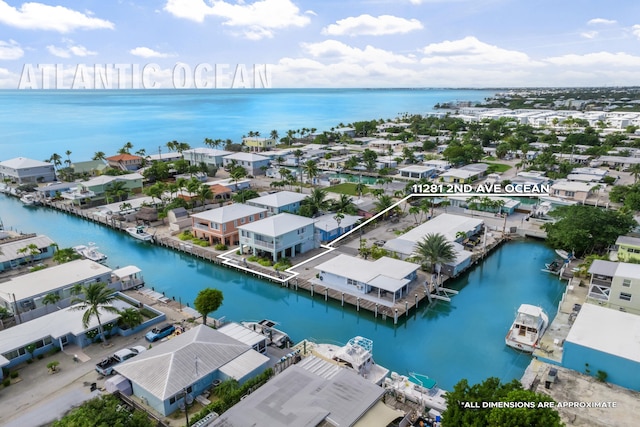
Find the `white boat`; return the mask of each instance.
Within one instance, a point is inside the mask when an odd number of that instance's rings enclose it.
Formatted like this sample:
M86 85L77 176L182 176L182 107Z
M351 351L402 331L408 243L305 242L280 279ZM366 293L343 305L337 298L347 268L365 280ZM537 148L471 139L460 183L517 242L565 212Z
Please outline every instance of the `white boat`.
M139 226L135 227L129 227L125 229L126 232L133 237L139 240L144 241L152 241L153 239L153 235L152 235L146 231L146 227L142 226Z
M372 356L373 346L373 341L367 338L357 336L349 340L347 344L341 347L333 344L315 344L312 352L318 356L330 360L339 365L354 371L363 377L378 385L382 385L389 373L388 369L375 363Z
M268 345L272 345L279 348L288 348L293 342L285 332L284 332L273 327L277 325L277 323L268 319L264 319L258 322L241 322L243 326L254 331L266 336Z
M384 379L384 388L389 391L392 391L400 401L408 400L421 406L423 410L429 407L431 416L439 415L446 410L447 406L445 397L447 392L439 388L435 380L421 374L411 373L407 376L399 375L395 372L392 372L389 378Z
M511 347L525 352L532 353L538 345L541 338L549 324L549 320L547 315L542 308L528 304L522 304L519 308L515 319L505 339L506 344Z
M73 250L85 258L93 261L101 263L107 260L107 256L106 255L98 251L94 243L89 242L88 246L82 245L74 246Z
M35 195L27 193L20 197L20 201L26 206L32 206L36 204L37 202Z

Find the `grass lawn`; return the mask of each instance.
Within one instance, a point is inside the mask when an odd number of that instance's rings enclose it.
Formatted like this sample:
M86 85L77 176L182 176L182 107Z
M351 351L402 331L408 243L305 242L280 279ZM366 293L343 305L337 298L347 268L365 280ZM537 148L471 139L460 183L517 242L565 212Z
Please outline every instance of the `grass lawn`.
M342 194L346 194L352 196L358 196L358 193L356 191L356 185L358 184L352 183L343 183L326 188L326 190L330 192ZM362 194L366 194L370 191L368 188L364 188Z
M484 162L489 165L492 172L501 173L502 173L512 168L511 167L511 166L506 164L489 162Z

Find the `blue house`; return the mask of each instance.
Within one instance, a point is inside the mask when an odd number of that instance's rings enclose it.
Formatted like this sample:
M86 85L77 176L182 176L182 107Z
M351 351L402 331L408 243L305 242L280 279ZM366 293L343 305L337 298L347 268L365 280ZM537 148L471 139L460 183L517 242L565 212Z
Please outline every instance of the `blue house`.
M262 208L267 210L269 216L286 212L287 213L297 213L300 208L301 202L305 199L306 195L300 193L288 191L282 191L273 193L246 201L246 204Z
M207 326L199 325L192 329L164 343L159 344L137 357L117 366L116 371L131 382L133 393L154 410L165 416L171 414L184 404L187 395L194 398L210 388L215 380L223 381L232 378L241 384L266 370L269 358L255 351L252 347Z
M640 316L593 304L583 304L565 341L563 349L562 366L577 371L597 376L599 371L606 373L606 381L629 389L640 390L640 343L638 336L640 329Z
M359 216L343 214L339 222L336 218L336 214L332 213L324 215L315 218L314 227L317 235L319 235L319 240L325 242L333 240L353 229L356 224L363 218Z

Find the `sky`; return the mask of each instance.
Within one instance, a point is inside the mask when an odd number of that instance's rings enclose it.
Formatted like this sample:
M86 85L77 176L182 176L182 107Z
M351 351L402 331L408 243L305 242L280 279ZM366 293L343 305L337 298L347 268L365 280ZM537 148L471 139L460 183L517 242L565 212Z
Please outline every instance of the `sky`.
M0 89L187 88L399 88L416 87L453 88L625 86L640 85L640 2L636 0L316 0L135 0L39 0L31 2L0 0Z

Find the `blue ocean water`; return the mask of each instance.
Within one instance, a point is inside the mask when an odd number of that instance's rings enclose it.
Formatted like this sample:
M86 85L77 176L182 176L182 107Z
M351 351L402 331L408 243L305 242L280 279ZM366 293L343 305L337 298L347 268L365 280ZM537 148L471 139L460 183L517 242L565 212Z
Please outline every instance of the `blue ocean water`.
M0 194L0 217L6 227L20 231L47 234L63 248L94 241L109 257L108 264L112 267L134 264L141 268L148 286L186 303L192 303L199 290L205 287L216 287L224 293L224 305L213 315L237 321L269 318L279 322L295 341L311 337L319 341L344 343L357 334L374 340L374 356L377 362L399 373L416 372L434 378L442 388L451 389L461 378L467 378L473 384L493 375L505 381L521 377L531 357L505 346L504 338L521 303L540 304L553 319L564 285L557 277L541 271L542 266L554 258L554 252L538 241L518 241L503 245L467 274L449 283L449 287L461 290L450 302L438 302L430 306L424 305L394 326L391 319L383 320L368 312L358 312L352 307L341 307L339 302L325 302L321 294L312 299L308 292L291 290L163 248L139 242L120 232L43 207L26 208L16 199Z
M419 89L226 89L210 90L114 90L106 91L38 90L34 91L16 90L0 90L0 161L20 156L25 156L41 160L48 159L54 152L63 155L69 149L71 161L88 161L97 150L112 155L128 141L134 145L134 152L142 148L149 154L158 153L158 146L166 153L166 142L175 140L189 143L192 147L203 146L203 138L239 140L250 131L258 131L266 137L274 129L283 137L289 129L315 128L319 131L327 130L340 124L363 120L395 118L405 113L422 114L432 111L436 103L460 100L480 101L496 92L488 90Z

